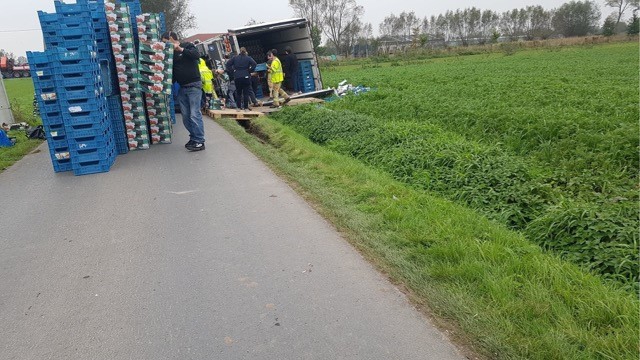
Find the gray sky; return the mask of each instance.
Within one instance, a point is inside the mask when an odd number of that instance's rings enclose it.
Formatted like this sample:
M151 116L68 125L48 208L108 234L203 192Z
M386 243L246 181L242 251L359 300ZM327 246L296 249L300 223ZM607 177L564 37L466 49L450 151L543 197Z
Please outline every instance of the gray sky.
M371 23L375 34L377 34L378 26L387 15L393 14L398 15L403 11L414 11L419 18L443 13L449 10L461 9L474 6L481 9L489 9L501 12L530 5L540 5L547 9L556 8L570 0L459 0L439 1L417 0L394 0L390 1L372 0L355 0L364 7L365 13L362 19L364 23ZM198 28L189 31L189 35L197 33L224 32L228 29L244 26L251 19L261 22L269 22L293 17L294 15L286 0L253 1L246 9L238 10L233 7L234 3L221 3L210 0L190 0L190 10L197 18ZM43 51L43 45L37 11L54 12L54 0L17 0L10 6L5 5L0 13L0 48L12 52L18 56L23 55L28 51ZM604 7L604 0L596 0L603 14L601 21L615 9ZM222 10L225 5L228 9Z

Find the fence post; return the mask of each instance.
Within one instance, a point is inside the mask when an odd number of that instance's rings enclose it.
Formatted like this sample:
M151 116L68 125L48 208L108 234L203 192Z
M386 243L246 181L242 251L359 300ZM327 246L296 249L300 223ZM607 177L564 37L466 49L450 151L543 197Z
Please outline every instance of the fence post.
M4 80L2 75L0 72L0 123L13 124L15 121L12 113L11 108L4 85Z

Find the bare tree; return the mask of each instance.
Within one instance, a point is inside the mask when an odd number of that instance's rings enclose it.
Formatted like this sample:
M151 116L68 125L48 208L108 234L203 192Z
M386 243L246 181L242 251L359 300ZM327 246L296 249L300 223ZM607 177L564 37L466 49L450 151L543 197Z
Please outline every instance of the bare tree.
M481 11L474 7L470 8L467 8L463 10L457 9L455 13L450 13L450 20L449 24L451 30L458 38L462 42L463 46L468 46L471 38L478 36L478 31L481 27L480 20L481 22Z
M450 40L451 35L449 23L450 14L454 14L448 10L445 15L441 14L436 18L435 23L435 31L436 37L441 39L445 41L445 42ZM432 26L434 23L432 20Z
M355 46L360 35L363 30L364 25L362 23L359 18L358 18L351 22L345 30L343 38L343 42L344 52L347 55L351 54L354 47Z
M323 21L327 8L327 0L289 0L289 6L293 9L295 14L300 17L306 18L309 22L311 28L315 27L319 29L323 27Z
M478 33L479 43L483 44L489 41L496 32L499 27L499 23L500 19L499 15L495 12L491 10L482 11Z
M399 22L398 26L401 30L401 34L405 39L411 36L415 27L419 26L420 21L416 16L414 11L406 12L403 11L399 17Z
M615 8L617 12L617 18L616 25L620 23L622 17L625 12L630 6L634 9L638 9L640 6L640 0L606 0L605 3L606 6Z
M507 36L513 41L517 40L519 36L523 34L523 32L526 20L526 16L523 16L522 12L526 10L517 8L503 13L500 22L500 28L502 33Z
M343 48L344 38L349 29L354 22L359 21L359 19L364 13L364 7L357 5L356 0L326 0L328 12L327 10L323 20L324 26L324 33L327 35L328 39L334 46L339 53Z
M382 36L390 36L397 35L396 31L395 26L397 23L397 19L396 15L392 14L391 15L384 18L382 23L379 24L379 31Z
M541 5L536 6L527 6L525 10L521 10L521 14L524 14L525 19L523 30L525 36L527 40L531 40L535 38L546 38L551 35L552 31L551 18L552 20L552 13L543 9Z
M189 0L174 0L170 1L162 0L141 0L141 4L143 12L160 13L164 13L166 25L166 29L177 33L180 37L184 37L187 30L192 29L196 27L196 18L189 10Z

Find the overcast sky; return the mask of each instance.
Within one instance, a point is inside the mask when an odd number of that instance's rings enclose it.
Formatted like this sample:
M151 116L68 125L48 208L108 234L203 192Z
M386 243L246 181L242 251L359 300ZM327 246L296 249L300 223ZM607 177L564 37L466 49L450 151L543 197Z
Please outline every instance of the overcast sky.
M547 9L556 8L570 0L459 0L439 1L417 0L393 0L389 1L373 0L355 0L358 4L363 6L365 10L362 22L372 24L374 32L377 35L379 25L385 17L391 14L399 15L403 11L413 11L420 18L441 14L449 10L462 9L474 6L483 10L488 9L501 12L530 5L540 5ZM215 2L211 0L190 0L190 10L197 18L198 28L190 30L188 34L218 32L224 32L229 29L243 26L252 19L258 22L269 22L293 17L294 15L286 0L248 1L246 8L238 9L234 8L235 2ZM23 55L28 51L43 51L42 35L36 11L54 12L54 0L19 0L3 4L3 9L0 13L0 48L12 52L18 56ZM601 21L615 9L604 7L604 0L596 0L603 14Z

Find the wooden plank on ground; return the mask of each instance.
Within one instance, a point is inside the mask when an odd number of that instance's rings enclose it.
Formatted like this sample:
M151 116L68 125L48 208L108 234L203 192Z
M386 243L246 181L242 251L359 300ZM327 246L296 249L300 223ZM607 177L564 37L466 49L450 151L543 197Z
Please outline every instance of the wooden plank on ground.
M248 120L262 116L264 116L264 113L257 111L251 111L247 112L243 111L239 111L235 109L229 109L227 110L207 110L207 115L215 119L224 118L230 118L238 120Z

